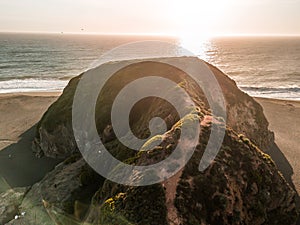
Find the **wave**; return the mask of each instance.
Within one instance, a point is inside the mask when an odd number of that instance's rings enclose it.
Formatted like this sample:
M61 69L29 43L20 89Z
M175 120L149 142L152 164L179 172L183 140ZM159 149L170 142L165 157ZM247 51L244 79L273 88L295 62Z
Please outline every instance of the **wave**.
M262 87L244 86L239 86L240 89L247 93L251 96L256 97L264 97L268 98L285 99L300 100L300 87L276 87L278 88L270 87Z
M25 92L37 92L42 91L46 92L57 91L61 91L64 89L68 82L68 80L50 79L9 79L11 80L0 81L0 93L4 93Z
M300 92L300 87L280 87L276 88L270 87L258 87L240 86L240 88L246 91L253 91L270 92Z
M23 81L27 82L29 80L46 80L44 81L51 80L69 80L75 76L61 76L59 77L58 75L54 76L48 75L47 77L46 75L44 76L26 75L19 75L21 76L14 77L8 76L0 77L0 82L7 81Z
M68 83L70 77L66 77L54 78L49 79L28 77L20 79L16 79L0 80L0 93L28 92L43 92L62 91ZM247 93L251 96L256 97L260 97L280 99L293 100L300 100L300 87L276 87L278 88L270 87L266 87L244 86L239 86L240 89Z

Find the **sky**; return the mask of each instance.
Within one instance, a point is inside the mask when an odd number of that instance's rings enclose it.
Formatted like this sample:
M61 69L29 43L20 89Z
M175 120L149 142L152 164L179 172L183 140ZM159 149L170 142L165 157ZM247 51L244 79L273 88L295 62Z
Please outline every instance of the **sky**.
M0 32L43 32L88 33L107 33L166 34L183 36L188 35L202 36L225 35L300 35L300 0L184 0L66 0L0 0Z

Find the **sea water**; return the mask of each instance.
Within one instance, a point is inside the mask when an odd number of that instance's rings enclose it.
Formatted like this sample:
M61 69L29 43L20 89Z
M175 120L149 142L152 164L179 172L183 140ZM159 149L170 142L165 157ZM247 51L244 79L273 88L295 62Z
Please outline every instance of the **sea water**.
M51 34L30 34L0 33L0 93L50 91L61 91L67 84L70 79L86 70L106 52L120 45L143 40L156 40L169 42L186 47L200 58L216 66L237 82L240 88L252 96L282 99L300 100L300 37L219 37L202 40L195 39L186 44L185 40L180 38L151 36L91 35ZM167 54L162 56L167 56L179 54L176 50L162 49ZM139 52L131 52L126 55L128 59L133 59Z

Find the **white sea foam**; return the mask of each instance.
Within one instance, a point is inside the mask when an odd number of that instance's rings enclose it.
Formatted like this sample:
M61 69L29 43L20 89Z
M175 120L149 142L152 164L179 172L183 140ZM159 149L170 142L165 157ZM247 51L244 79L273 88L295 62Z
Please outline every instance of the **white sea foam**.
M0 82L0 93L4 93L25 92L49 92L60 91L64 89L68 82L67 80L62 80L36 79L11 79L13 80L1 81Z
M272 98L277 99L296 100L300 100L300 88L298 87L280 87L276 88L256 87L250 87L240 86L240 89L247 93L251 96L255 97Z

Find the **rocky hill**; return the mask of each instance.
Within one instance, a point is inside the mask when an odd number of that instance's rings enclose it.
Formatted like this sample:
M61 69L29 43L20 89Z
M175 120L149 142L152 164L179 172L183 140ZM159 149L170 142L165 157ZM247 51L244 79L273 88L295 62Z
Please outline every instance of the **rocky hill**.
M150 60L141 62L135 59L131 65L117 72L107 83L97 99L95 119L99 135L112 155L122 161L132 165L148 165L156 163L168 157L179 143L181 128L195 118L199 122L200 132L199 139L195 152L185 167L169 179L160 183L148 186L128 186L114 183L102 177L92 170L82 158L77 148L72 129L72 104L76 87L82 75L76 77L71 80L61 96L48 110L39 122L34 143L34 150L39 157L45 156L66 159L42 180L27 190L18 206L19 211L26 211L26 216L8 224L108 224L112 225L129 224L148 225L181 224L185 225L196 224L296 224L297 216L295 193L283 177L270 157L265 153L274 140L273 133L268 130L268 123L263 113L262 107L252 98L238 89L235 83L219 70L211 65L207 64L217 78L225 97L227 110L227 124L222 117L212 121L212 113L202 90L183 71L161 64L155 63ZM147 76L156 70L156 75L171 79L186 91L193 100L196 107L188 111L184 118L180 118L172 106L160 98L146 98L135 105L130 114L130 124L133 132L141 137L149 136L148 123L154 115L166 120L167 132L154 138L160 138L162 143L153 146L148 150L138 152L130 150L116 139L111 128L110 110L115 97L126 84L142 76ZM210 166L202 172L197 169L211 133L212 123L217 123L226 128L225 136L219 153ZM164 173L171 173L176 170L178 161L174 160ZM115 62L100 66L106 72L108 67L124 63ZM195 57L188 60L200 60ZM154 174L155 177L163 174ZM142 175L137 179L143 179Z
M71 120L73 98L76 88L81 76L81 75L71 80L58 100L50 107L41 120L38 125L36 138L34 144L34 148L38 155L45 155L49 157L60 158L64 158L72 154L77 151L77 147L73 135ZM274 140L274 134L268 130L268 123L263 113L262 107L252 98L237 88L236 83L214 66L207 64L216 77L222 89L226 101L227 109L227 125L234 129L238 133L243 134L249 138L259 147L266 152L271 144ZM106 109L108 110L117 94L126 84L140 76L140 69L141 65L138 60L132 60L132 63L139 63L134 66L131 66L115 75L113 79L110 79L110 83L106 85L104 90L101 92L106 94L98 99L97 104L103 104L107 105ZM171 68L166 68L156 63L146 62L141 66L149 69L150 75L153 70L157 72L161 71L159 75L176 81L180 83L184 82L185 87L190 96L193 96L194 101L198 101L198 105L202 104L208 109L206 98L200 88L189 89L194 85L187 75L180 71L173 68L169 76L165 73ZM98 122L98 130L102 133L106 126L109 125L110 112L106 111L104 112L97 112L96 119ZM111 100L107 102L103 102L104 97ZM189 60L198 60L192 58ZM103 65L104 70L106 65ZM146 76L145 71L143 76ZM123 62L117 62L120 64Z

